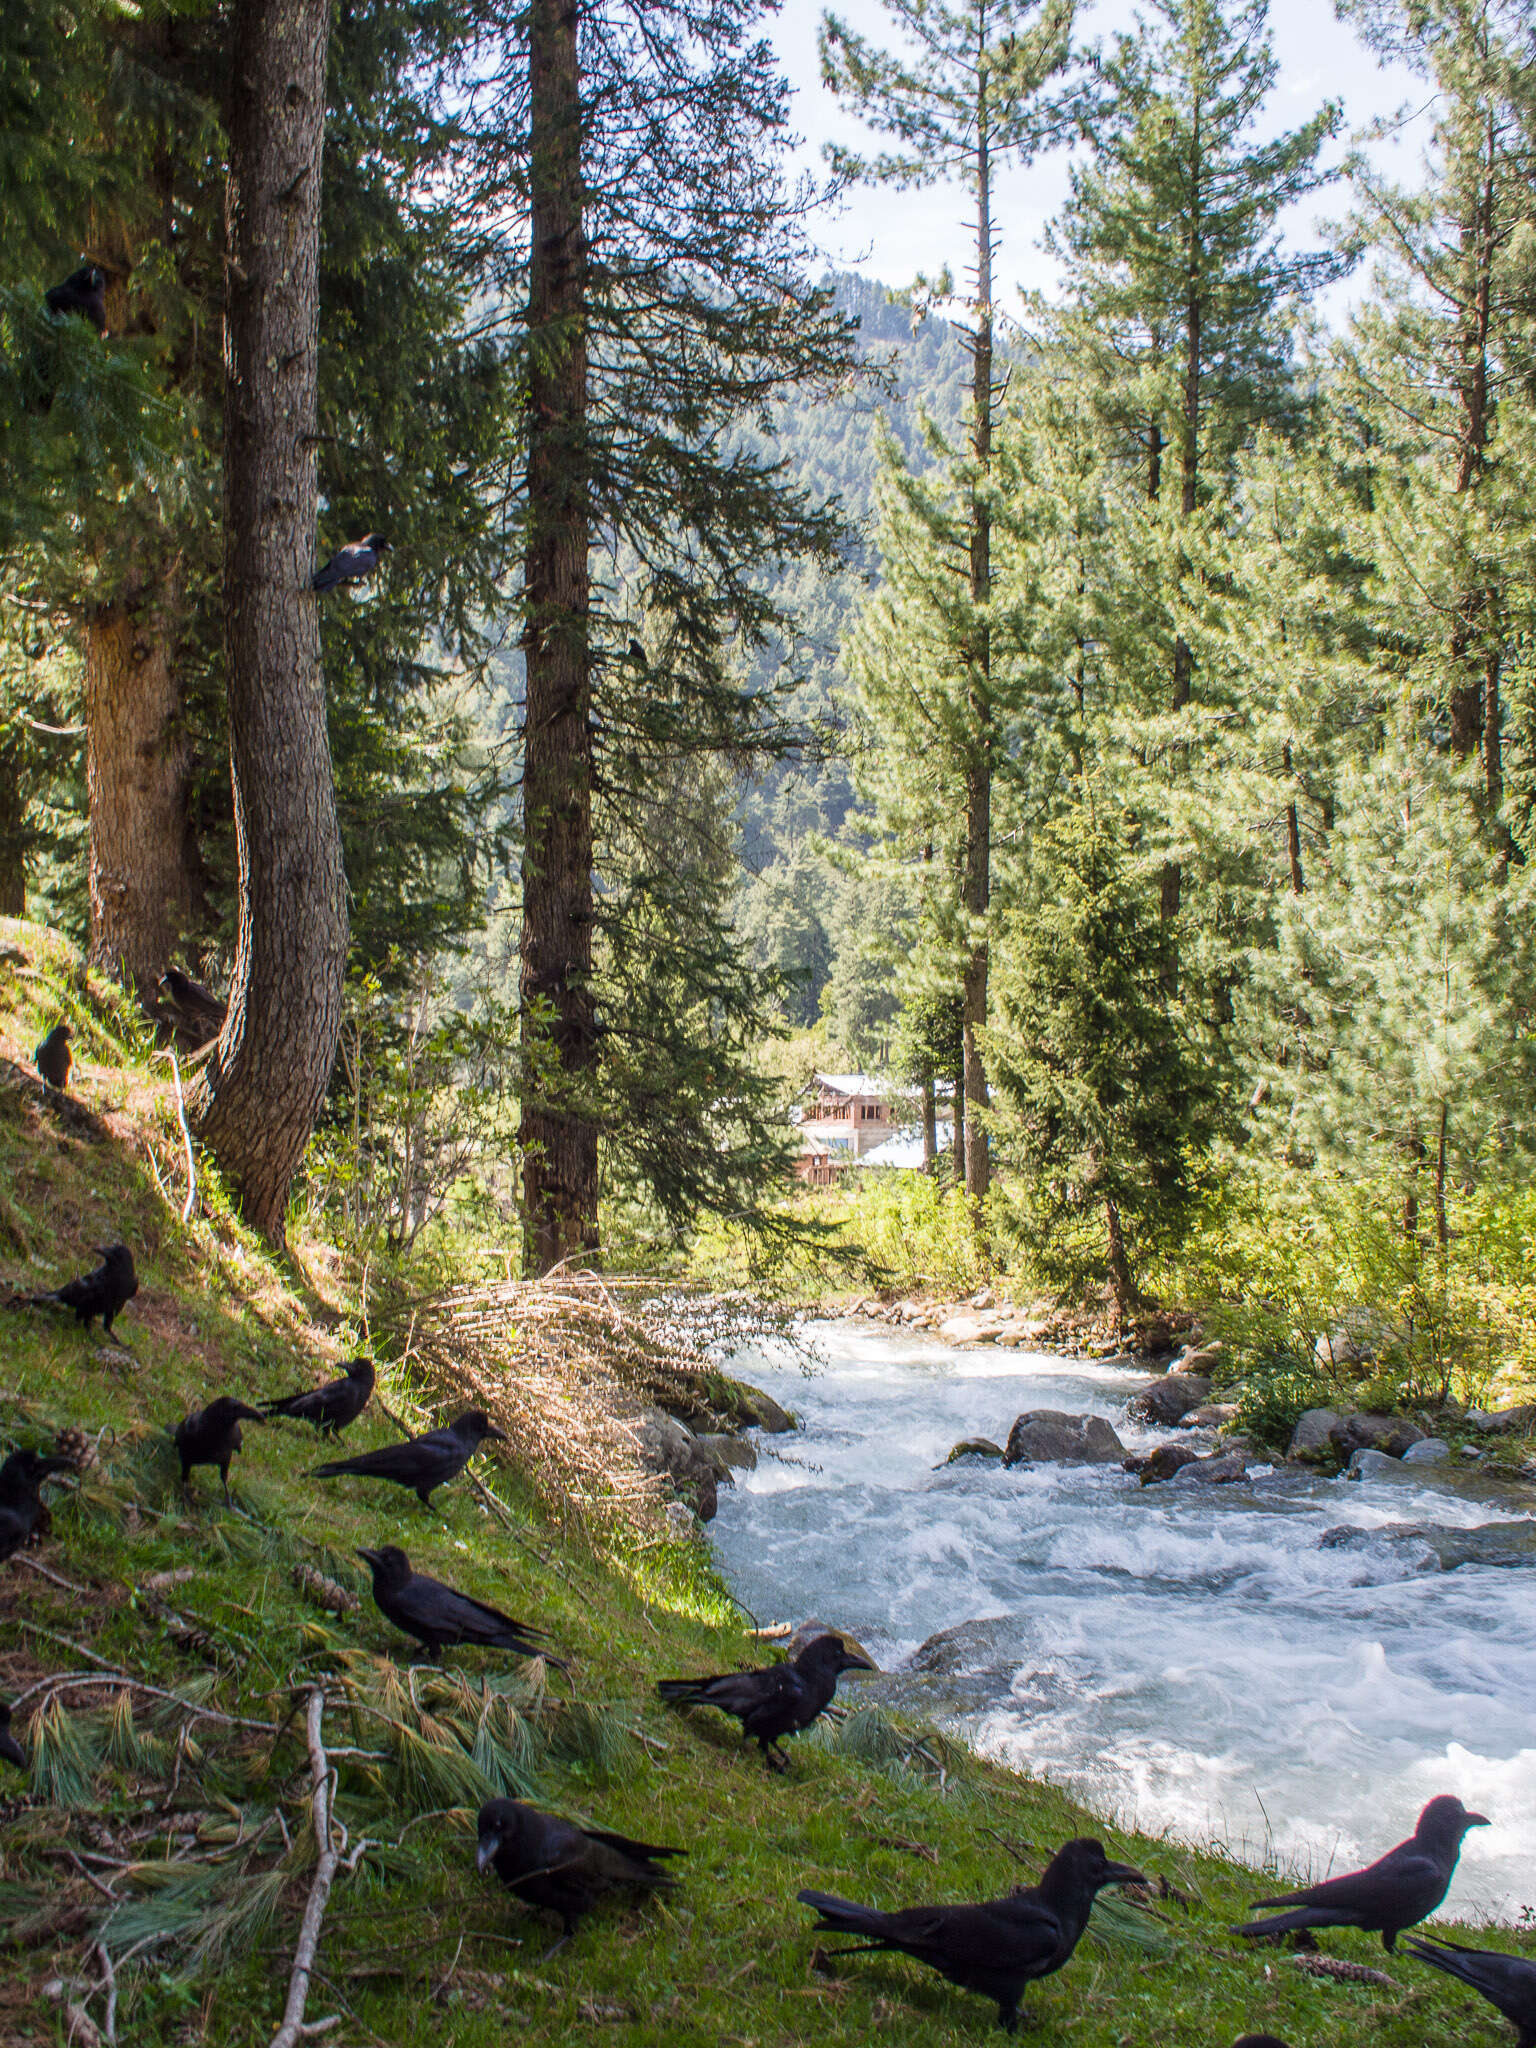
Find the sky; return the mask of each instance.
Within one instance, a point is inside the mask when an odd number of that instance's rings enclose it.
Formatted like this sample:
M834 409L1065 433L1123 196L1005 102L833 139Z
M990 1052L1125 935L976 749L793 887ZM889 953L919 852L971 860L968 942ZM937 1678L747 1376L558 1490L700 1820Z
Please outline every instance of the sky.
M1281 72L1270 105L1269 133L1297 127L1329 97L1341 99L1350 132L1406 110L1415 115L1389 139L1371 143L1369 153L1386 174L1413 183L1425 136L1426 85L1402 67L1385 67L1334 14L1332 0L1273 0L1269 23ZM860 187L850 195L839 217L823 216L818 239L828 262L898 287L908 285L920 271L933 275L948 260L958 279L970 243L969 202L954 186L899 193L878 187ZM1067 197L1068 154L1059 151L1024 169L1010 166L999 178L994 214L1003 238L997 268L999 302L1015 288L1051 291L1055 270L1039 245L1044 226ZM820 83L816 45L824 0L785 0L770 33L795 92L794 117L804 143L799 162L808 169L820 166L822 145L831 138L865 148L873 140ZM1296 209L1284 223L1287 238L1299 247L1317 246L1321 225L1345 212L1346 194L1336 186ZM1100 0L1080 10L1078 37L1090 42L1134 27L1135 0ZM878 0L836 0L835 10L853 29L883 46L892 42L891 20ZM1328 320L1339 320L1366 285L1357 277L1335 287L1320 309Z

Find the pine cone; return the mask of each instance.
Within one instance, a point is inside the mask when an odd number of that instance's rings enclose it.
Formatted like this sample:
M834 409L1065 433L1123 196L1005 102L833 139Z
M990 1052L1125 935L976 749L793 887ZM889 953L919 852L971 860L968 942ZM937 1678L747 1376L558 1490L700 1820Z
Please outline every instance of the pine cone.
M1394 1980L1382 1972L1357 1963L1318 1954L1314 1955L1299 1955L1293 1958L1294 1966L1312 1976L1353 1983L1382 1985L1392 1988Z
M337 1617L353 1611L359 1604L357 1596L307 1563L301 1562L294 1566L292 1577L296 1588L324 1610Z
M58 1432L55 1445L55 1454L69 1459L75 1472L82 1474L92 1471L100 1463L95 1441L82 1429L71 1424Z

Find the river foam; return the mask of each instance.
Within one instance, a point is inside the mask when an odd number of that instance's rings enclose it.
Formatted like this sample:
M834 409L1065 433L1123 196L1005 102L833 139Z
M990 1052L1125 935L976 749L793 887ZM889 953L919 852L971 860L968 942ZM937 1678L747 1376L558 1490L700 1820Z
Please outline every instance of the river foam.
M764 1445L759 1467L723 1494L712 1538L738 1595L764 1621L818 1614L854 1631L894 1670L940 1630L961 1629L924 1681L958 1733L995 1757L1067 1785L1108 1816L1314 1876L1367 1859L1408 1831L1427 1797L1454 1790L1495 1822L1469 1838L1449 1908L1460 1916L1513 1919L1536 1898L1536 1570L1480 1567L1423 1575L1401 1543L1371 1535L1392 1522L1457 1530L1518 1517L1503 1498L1471 1498L1426 1467L1363 1483L1282 1476L1218 1490L1142 1488L1116 1468L944 1466L950 1445L968 1435L1003 1440L1016 1413L1039 1407L1105 1415L1133 1447L1166 1435L1126 1423L1124 1401L1143 1376L1095 1362L989 1349L960 1350L872 1325L826 1324L813 1331L825 1365L808 1380L783 1356L742 1358L737 1365L801 1415L803 1432ZM1321 1547L1323 1531L1346 1526L1364 1533L1347 1547Z

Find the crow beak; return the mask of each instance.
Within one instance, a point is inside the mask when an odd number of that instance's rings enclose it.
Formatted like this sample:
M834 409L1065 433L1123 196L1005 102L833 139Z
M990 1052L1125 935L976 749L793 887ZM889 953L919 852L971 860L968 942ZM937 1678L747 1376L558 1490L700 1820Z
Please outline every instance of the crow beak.
M877 1670L878 1666L868 1659L850 1651L845 1651L844 1662L844 1670L863 1670L873 1672Z
M493 1426L489 1426L485 1432L486 1437L501 1442L510 1441L505 1433Z
M377 1565L380 1561L380 1553L369 1549L360 1549L354 1553L358 1558L366 1563L371 1567Z
M1465 1814L1464 1824L1467 1828L1493 1825L1487 1817L1474 1813Z
M490 1868L500 1847L499 1836L493 1834L480 1837L477 1847L476 1860L477 1871L482 1875Z
M1108 1862L1103 1882L1107 1884L1126 1884L1147 1885L1150 1881L1145 1874L1126 1864Z

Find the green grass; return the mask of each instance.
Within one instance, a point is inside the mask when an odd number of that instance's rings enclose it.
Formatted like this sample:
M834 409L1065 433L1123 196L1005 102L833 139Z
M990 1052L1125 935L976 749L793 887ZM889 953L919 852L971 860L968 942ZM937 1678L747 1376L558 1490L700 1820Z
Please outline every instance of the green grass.
M1179 1893L1147 1913L1112 1907L1066 1971L1029 1994L1035 2039L1087 2048L1225 2048L1244 2029L1271 2029L1298 2048L1362 2041L1398 2048L1508 2041L1492 2011L1405 1958L1385 1963L1391 1986L1315 1981L1280 1951L1250 1952L1225 1932L1264 1884L1232 1862L1100 1826L1056 1790L963 1758L942 1782L884 1719L859 1714L827 1737L794 1744L792 1777L774 1780L716 1716L670 1716L653 1698L654 1677L761 1657L697 1545L602 1550L549 1526L514 1468L483 1463L510 1529L461 1482L440 1494L440 1516L363 1481L314 1482L315 1439L291 1424L249 1430L227 1511L210 1472L182 1499L164 1428L219 1389L254 1398L321 1377L360 1335L340 1261L315 1242L274 1263L220 1206L184 1230L174 1108L130 1023L91 994L65 949L30 927L0 923L0 942L25 954L0 970L0 1280L32 1288L79 1269L110 1230L139 1252L143 1289L120 1326L133 1351L123 1358L47 1312L0 1310L0 1444L43 1441L65 1421L101 1432L101 1469L55 1497L52 1534L34 1557L75 1591L14 1562L0 1569L0 1694L10 1698L50 1673L104 1663L223 1714L285 1725L279 1735L190 1718L164 1701L86 1693L22 1731L35 1755L31 1798L0 1779L0 1923L24 1936L0 1967L0 2043L57 2043L66 2033L50 1981L101 1978L89 1949L117 1891L109 1950L174 1933L119 1967L118 2038L144 2048L174 2043L264 2044L276 2030L311 1863L300 1689L322 1677L353 1704L327 1712L327 1740L340 1748L338 1810L362 1856L335 1885L308 2016L342 2015L333 2044L557 2042L783 2044L887 2038L924 2045L988 2039L993 2009L898 1959L870 1957L818 1968L797 1888L807 1883L887 1904L998 1894L1031 1869L1067 1835L1090 1831ZM666 1900L597 1914L547 1962L554 1930L473 1870L472 1808L493 1783L653 1841L692 1844L681 1890ZM396 1535L420 1565L549 1628L576 1668L541 1700L523 1672L462 1651L441 1677L395 1664L404 1648L367 1601L337 1617L297 1583L300 1566L361 1592L354 1549ZM44 1103L20 1066L65 995L81 1028L80 1111ZM414 1415L433 1393L384 1357L380 1391ZM1379 1967L1379 1947L1350 1933L1326 1938L1331 1953ZM360 1448L391 1434L373 1413L352 1434Z

